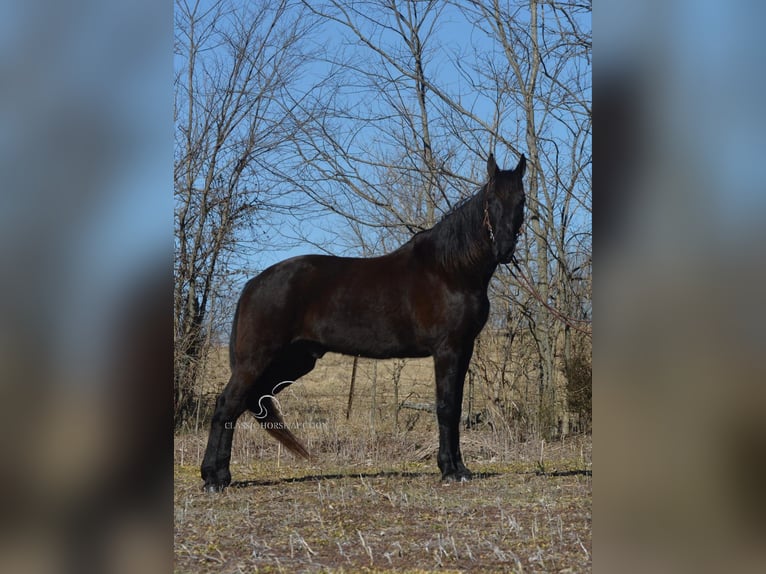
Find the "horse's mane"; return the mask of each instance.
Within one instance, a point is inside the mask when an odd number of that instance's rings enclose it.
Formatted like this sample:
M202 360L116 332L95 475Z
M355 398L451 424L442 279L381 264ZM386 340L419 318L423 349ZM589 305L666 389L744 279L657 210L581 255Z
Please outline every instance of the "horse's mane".
M483 186L477 193L461 200L452 207L433 227L418 234L433 243L435 254L439 261L445 268L452 269L462 268L476 264L486 252L488 244L484 237L484 193L487 186Z

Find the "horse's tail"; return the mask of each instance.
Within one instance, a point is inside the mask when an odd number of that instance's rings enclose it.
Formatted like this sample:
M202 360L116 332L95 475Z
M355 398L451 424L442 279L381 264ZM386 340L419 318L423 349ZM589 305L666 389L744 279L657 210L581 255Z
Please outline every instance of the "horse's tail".
M270 396L265 396L260 400L260 405L266 412L265 416L260 420L263 428L289 450L295 454L306 459L310 459L311 455L294 434L290 431Z
M281 443L286 448L295 454L305 459L310 460L311 456L307 449L306 449L292 432L284 426L280 426L278 425L272 425L276 428L266 428L267 432Z

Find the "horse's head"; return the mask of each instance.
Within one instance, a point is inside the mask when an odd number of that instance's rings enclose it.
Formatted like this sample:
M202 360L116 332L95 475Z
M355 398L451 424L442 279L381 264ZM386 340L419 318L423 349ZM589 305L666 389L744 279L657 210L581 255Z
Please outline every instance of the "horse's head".
M509 263L512 258L524 215L525 195L523 187L523 178L526 167L526 157L522 154L517 166L511 170L502 170L497 166L494 156L490 154L487 165L489 179L486 188L485 219L484 223L488 229L493 245L493 253L498 263Z

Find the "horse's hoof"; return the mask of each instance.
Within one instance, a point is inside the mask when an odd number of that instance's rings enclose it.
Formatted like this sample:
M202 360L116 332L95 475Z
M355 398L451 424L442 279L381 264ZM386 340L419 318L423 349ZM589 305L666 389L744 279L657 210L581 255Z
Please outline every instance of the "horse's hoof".
M472 473L466 469L447 474L442 476L442 483L446 484L456 482L466 482L470 481L472 477Z
M225 485L212 483L210 484L205 484L203 487L203 491L209 493L220 493L224 491L226 487Z

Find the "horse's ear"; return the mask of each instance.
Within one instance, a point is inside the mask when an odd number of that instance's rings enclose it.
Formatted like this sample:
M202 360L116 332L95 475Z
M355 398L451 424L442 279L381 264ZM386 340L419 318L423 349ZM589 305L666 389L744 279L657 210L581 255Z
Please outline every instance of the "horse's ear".
M499 171L498 167L495 160L494 154L490 153L489 157L487 161L487 168L488 176L491 178L496 175Z
M524 154L522 154L520 158L519 162L514 171L518 173L519 177L523 177L525 173L526 167L526 158Z

